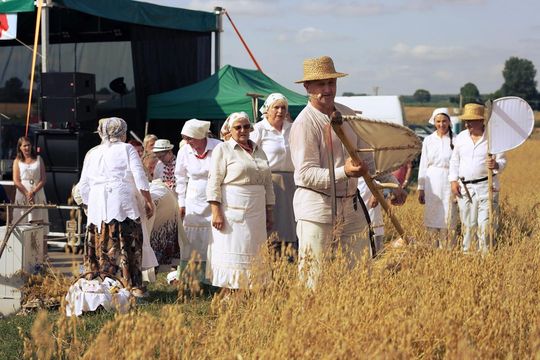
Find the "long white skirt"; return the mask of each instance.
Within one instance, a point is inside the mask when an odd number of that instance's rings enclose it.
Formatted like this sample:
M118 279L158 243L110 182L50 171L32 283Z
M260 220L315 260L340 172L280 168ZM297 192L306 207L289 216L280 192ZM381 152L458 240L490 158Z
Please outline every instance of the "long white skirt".
M222 185L222 209L225 219L225 225L221 232L212 227L212 238L209 247L209 261L207 261L207 277L214 286L236 289L249 287L252 263L266 242L266 225L265 190L263 185Z
M180 243L180 253L182 262L188 262L194 253L200 261L207 261L207 251L209 242L212 235L211 224L211 211L209 203L206 200L206 189L207 181L195 180L189 180L186 193L186 211L183 223L184 229L187 237Z
M33 221L37 221L45 223L44 230L44 234L49 234L49 220L48 209L33 209L25 218L21 220L21 223L27 223ZM47 204L45 193L43 188L34 194L34 204ZM15 204L20 205L29 205L29 204L24 194L17 189L15 197ZM14 209L13 214L12 223L16 222L22 216L24 212L28 210L27 208L21 208L19 209ZM27 180L21 180L21 182L27 190L31 190L34 186Z
M296 233L296 223L293 210L293 200L295 189L296 189L292 172L276 172L272 174L272 179L276 202L273 210L274 214L273 218L274 222L274 225L271 232L276 231L278 236L281 241L289 243L293 243L297 242Z
M448 169L434 166L429 166L426 171L425 182L425 190L424 223L426 227L444 229L456 229L458 214L456 205L451 194L451 187L448 178Z

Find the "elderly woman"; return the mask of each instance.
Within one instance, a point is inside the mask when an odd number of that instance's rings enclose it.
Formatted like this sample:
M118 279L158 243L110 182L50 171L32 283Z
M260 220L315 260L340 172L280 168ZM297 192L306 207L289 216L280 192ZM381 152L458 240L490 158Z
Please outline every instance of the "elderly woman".
M99 120L98 133L102 140L101 144L91 149L85 157L80 181L78 185L83 203L88 206L87 221L89 233L87 257L84 262L89 271L101 271L115 274L119 271L121 276L131 289L133 296L144 296L145 291L142 285L141 263L142 259L143 232L141 224L142 217L153 215L154 208L149 191L149 185L139 156L132 145L125 143L127 126L123 119L113 117Z
M221 133L230 134L230 139L215 147L212 156L207 189L207 201L211 204L212 220L212 238L209 248L210 258L207 275L214 286L236 289L249 287L250 269L252 261L264 245L267 238L265 230L272 228L272 208L275 202L271 173L266 156L262 150L248 138L252 129L248 115L244 112L230 114L224 124Z
M295 188L293 175L294 167L291 160L289 144L289 136L291 125L288 119L288 101L281 93L272 93L267 98L260 110L263 119L254 125L254 130L250 135L250 139L263 150L267 157L272 174L273 185L276 198L276 207L280 215L275 217L274 226L270 231L278 236L274 243L280 253L284 251L283 245L289 244L297 250L297 241L295 232L296 224L293 212L293 199Z
M428 230L434 237L435 247L455 247L456 241L457 209L454 198L451 194L451 187L448 179L450 159L454 148L450 117L447 108L439 108L434 110L429 122L435 125L436 131L424 139L423 144L418 176L418 197L419 203L424 205L424 223Z
M200 268L204 271L206 267L208 244L212 236L211 221L211 212L209 203L207 202L206 191L213 150L221 142L216 139L208 138L208 133L211 123L207 121L203 121L196 119L190 119L184 125L181 132L185 145L180 148L177 157L175 172L179 211L186 233L187 241L181 244L180 255L181 255L180 272L184 270L190 259L195 255L195 261L200 261ZM203 280L204 276L200 274L199 278Z
M152 151L153 151L159 161L156 165L154 172L154 179L160 179L164 182L166 186L174 192L175 190L176 184L174 172L175 171L176 157L173 153L172 149L175 146L171 144L169 140L165 139L158 139L155 143Z

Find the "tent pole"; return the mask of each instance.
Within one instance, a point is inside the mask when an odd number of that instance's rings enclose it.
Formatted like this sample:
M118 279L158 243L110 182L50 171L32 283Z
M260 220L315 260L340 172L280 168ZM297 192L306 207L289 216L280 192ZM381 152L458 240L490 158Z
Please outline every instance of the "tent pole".
M42 0L44 3L42 9L41 32L41 69L42 73L46 73L48 71L47 62L47 56L48 52L47 51L49 44L49 7L51 7L51 0Z
M221 66L220 62L221 52L221 32L223 31L222 24L222 20L223 8L219 7L215 7L213 12L217 15L216 18L216 30L214 33L214 73L218 72Z

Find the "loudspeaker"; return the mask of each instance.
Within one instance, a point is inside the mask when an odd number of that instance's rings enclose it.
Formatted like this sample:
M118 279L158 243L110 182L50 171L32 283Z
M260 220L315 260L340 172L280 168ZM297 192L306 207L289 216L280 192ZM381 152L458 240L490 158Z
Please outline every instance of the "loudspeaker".
M44 188L45 194L48 202L60 205L66 205L68 199L71 195L72 186L78 183L80 176L80 171L75 170L73 171L46 171L46 182ZM50 209L49 213L50 231L57 232L64 232L66 221L70 219L70 210Z
M95 74L73 72L49 72L41 74L41 97L77 97L87 95L94 95L95 91Z
M36 130L34 142L36 147L36 151L42 158L45 164L46 171L78 171L82 169L84 158L88 150L100 143L99 137L92 132L86 131L73 131L61 129L51 129L47 130Z
M42 112L44 121L55 123L77 123L91 121L95 121L97 117L96 113L95 102L93 98L46 97L42 97Z

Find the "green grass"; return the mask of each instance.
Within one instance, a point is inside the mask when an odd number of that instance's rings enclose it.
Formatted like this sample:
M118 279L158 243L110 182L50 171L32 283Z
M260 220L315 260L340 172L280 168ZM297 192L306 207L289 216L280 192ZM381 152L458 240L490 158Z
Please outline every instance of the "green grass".
M140 312L145 312L157 316L164 305L169 304L178 304L183 312L192 314L196 317L203 317L207 316L211 300L211 293L206 293L202 296L191 299L185 302L179 302L177 299L178 290L174 287L167 284L165 280L166 274L159 274L157 282L149 286L149 297L138 302L135 311ZM33 323L36 318L37 313L35 312L28 315L23 315L19 316L15 315L0 319L0 359L4 360L21 359L23 355L23 340L19 333L19 328L25 336L29 337ZM115 317L115 313L102 310L91 313L87 313L78 318L77 333L79 338L86 348L90 345L104 325ZM59 310L48 310L49 321L55 322L59 317ZM52 336L49 334L43 334L43 336Z

